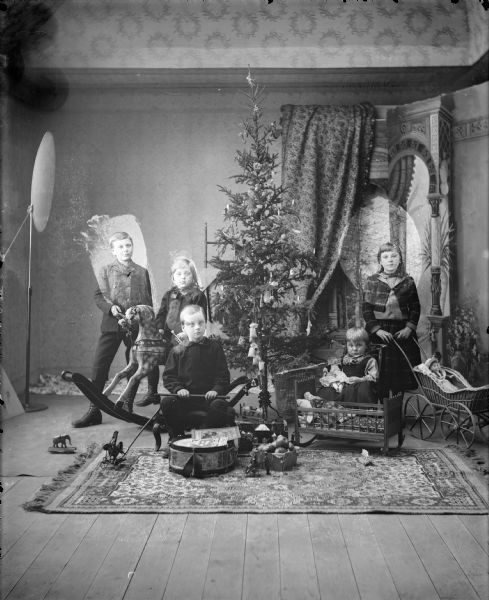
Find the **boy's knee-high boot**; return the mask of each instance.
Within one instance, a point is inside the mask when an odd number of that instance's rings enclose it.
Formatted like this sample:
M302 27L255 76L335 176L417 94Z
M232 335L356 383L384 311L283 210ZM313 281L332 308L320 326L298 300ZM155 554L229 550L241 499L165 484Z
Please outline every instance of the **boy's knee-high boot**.
M72 421L72 426L75 428L81 428L101 424L102 422L102 414L99 408L90 402L89 408L87 412L83 416L76 420Z
M159 371L158 366L155 366L148 374L147 378L147 382L148 390L145 396L141 399L135 402L136 406L147 406L151 404L159 404L160 400L160 397L158 393Z

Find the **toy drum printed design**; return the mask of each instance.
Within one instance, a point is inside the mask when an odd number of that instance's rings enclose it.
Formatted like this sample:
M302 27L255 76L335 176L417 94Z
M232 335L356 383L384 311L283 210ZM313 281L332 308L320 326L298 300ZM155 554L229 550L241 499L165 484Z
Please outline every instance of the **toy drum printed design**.
M217 438L197 440L189 438L173 441L170 445L169 468L172 471L187 476L203 477L215 474L224 473L234 468L237 452L233 441L229 441L225 438L215 439Z

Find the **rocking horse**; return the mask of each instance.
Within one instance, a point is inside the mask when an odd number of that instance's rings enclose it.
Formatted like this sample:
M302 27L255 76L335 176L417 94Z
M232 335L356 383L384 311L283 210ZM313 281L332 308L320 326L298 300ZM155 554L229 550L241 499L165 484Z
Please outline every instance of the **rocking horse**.
M116 374L110 383L105 389L103 394L108 395L122 379L127 378L128 382L124 390L115 403L115 407L123 409L131 413L135 397L141 380L149 374L154 367L164 364L167 354L167 346L157 328L153 309L146 305L137 305L127 309L124 317L118 323L123 327L129 330L134 323L139 323L139 332L136 340L131 348L130 360L127 366Z

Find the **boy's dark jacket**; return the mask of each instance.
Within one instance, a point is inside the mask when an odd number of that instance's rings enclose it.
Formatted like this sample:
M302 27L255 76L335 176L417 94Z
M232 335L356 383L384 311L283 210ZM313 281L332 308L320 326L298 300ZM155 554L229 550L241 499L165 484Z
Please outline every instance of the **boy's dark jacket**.
M153 306L149 274L147 270L131 260L127 267L116 260L101 268L97 277L99 286L96 290L94 296L96 304L103 314L101 326L101 332L119 331L118 319L111 314L111 306L118 305L124 313L128 308L139 304Z
M175 346L171 350L167 360L163 374L163 383L170 393L175 393L182 389L186 389L192 394L203 394L214 389L220 395L225 394L230 384L230 375L225 355L220 341L204 337L200 342L189 342Z

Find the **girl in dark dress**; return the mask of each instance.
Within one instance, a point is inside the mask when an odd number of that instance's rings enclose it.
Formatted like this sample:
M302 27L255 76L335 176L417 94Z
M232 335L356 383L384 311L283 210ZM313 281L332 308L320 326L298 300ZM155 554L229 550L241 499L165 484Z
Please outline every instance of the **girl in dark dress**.
M168 354L173 346L186 339L181 327L180 314L184 307L191 305L197 305L201 307L206 319L208 314L207 307L207 297L199 285L199 279L195 265L191 259L178 254L174 259L171 266L172 287L163 295L160 307L156 317L156 325L166 344ZM146 397L134 403L138 406L146 406L150 403L159 403L159 398L154 402L152 397Z
M416 388L417 384L410 366L396 344L400 346L413 366L418 365L421 361L416 332L420 314L420 303L414 279L406 273L400 250L395 244L388 242L380 246L377 257L379 266L378 272L368 278L364 290L362 310L366 328L370 336L371 343L388 345L383 354L381 392L385 394L389 390L396 392Z
M208 316L207 305L207 298L204 292L199 286L199 280L196 268L194 262L190 259L183 256L177 256L173 261L171 267L172 286L163 296L160 307L156 317L156 323L165 340L169 342L176 342L175 336L181 333L182 329L180 319L180 314L184 307L191 305L197 305L202 307L206 320Z

